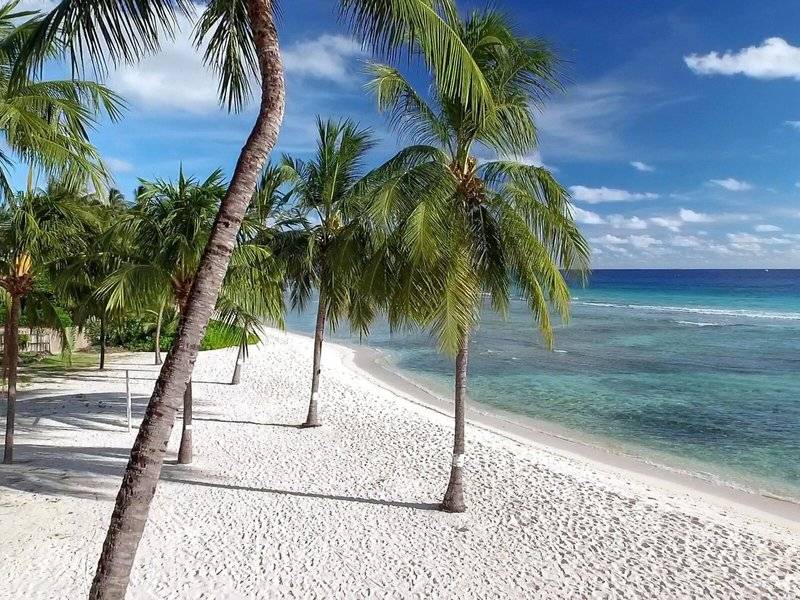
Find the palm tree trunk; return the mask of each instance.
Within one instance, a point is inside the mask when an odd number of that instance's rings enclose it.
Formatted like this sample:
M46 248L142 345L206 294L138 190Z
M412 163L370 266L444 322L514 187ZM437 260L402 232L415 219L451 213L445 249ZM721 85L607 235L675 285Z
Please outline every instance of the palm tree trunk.
M190 379L203 333L214 308L244 214L267 156L275 144L283 117L284 105L283 71L277 33L275 27L272 0L247 0L247 9L255 45L261 77L261 100L258 115L252 131L240 154L229 188L223 200L193 285L186 311L181 320L172 349L167 356L151 397L124 475L89 596L91 600L123 600L129 581L131 570L161 470L167 445L181 398Z
M318 302L318 308L316 322L314 342L313 360L312 381L311 394L307 417L303 427L307 428L321 426L318 416L318 410L317 397L321 367L321 356L324 333L326 311L325 308L326 301L322 290L320 290Z
M162 303L159 308L156 327L155 336L155 344L154 365L161 365L162 363L160 344L161 331L164 307L164 303Z
M99 370L104 370L105 366L106 344L106 315L104 310L100 317L100 351L99 366Z
M178 464L191 464L193 457L192 432L193 397L192 396L192 382L190 378L183 395L183 408L182 433L178 455Z
M231 384L234 385L240 384L241 376L242 365L244 361L244 348L246 343L246 339L243 339L239 345L236 361L234 372L232 378Z
M5 337L5 364L8 388L7 389L7 408L4 455L3 464L11 464L13 460L13 451L16 405L16 390L19 353L19 329L21 310L21 297L12 294L10 308L6 324Z
M454 445L449 484L441 505L442 511L460 513L466 510L463 493L463 477L465 446L465 411L469 334L465 334L461 342L456 359L454 404L455 404L455 422Z

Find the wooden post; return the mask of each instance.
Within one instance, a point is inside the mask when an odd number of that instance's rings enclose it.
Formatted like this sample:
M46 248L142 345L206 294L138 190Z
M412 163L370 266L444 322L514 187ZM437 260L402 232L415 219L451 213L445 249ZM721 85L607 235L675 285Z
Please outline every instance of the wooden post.
M131 397L129 375L129 370L126 369L126 392L127 414L127 424L128 432L130 433L132 429L131 423L132 415Z

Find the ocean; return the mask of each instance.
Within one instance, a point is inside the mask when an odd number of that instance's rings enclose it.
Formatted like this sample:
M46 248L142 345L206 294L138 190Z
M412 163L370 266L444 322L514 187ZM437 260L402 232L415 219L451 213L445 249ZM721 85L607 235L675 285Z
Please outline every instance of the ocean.
M800 501L800 270L594 270L586 287L573 286L572 321L557 326L554 352L545 350L522 300L515 300L505 321L487 309L470 346L469 397L472 402L555 425L579 438L647 461L740 488ZM369 345L381 351L389 367L442 397L452 397L453 362L437 353L434 340L425 332L390 333L380 321L365 341L350 337L345 325L329 339L340 343ZM289 315L287 328L307 334L313 331L313 314Z

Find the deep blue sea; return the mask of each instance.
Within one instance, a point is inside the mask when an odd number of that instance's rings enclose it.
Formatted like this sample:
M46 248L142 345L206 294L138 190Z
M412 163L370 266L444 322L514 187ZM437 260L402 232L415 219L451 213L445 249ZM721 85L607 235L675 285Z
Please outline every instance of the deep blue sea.
M740 486L800 500L800 270L596 270L586 287L573 287L572 320L557 327L555 351L545 351L522 301L515 301L505 322L487 309L472 342L469 370L469 395L472 401L557 425L609 447L655 462ZM436 353L435 342L424 332L390 334L384 324L378 323L365 343L384 351L393 369L448 398L452 388L452 361ZM312 317L308 315L291 315L288 329L310 333ZM355 343L343 329L330 339Z

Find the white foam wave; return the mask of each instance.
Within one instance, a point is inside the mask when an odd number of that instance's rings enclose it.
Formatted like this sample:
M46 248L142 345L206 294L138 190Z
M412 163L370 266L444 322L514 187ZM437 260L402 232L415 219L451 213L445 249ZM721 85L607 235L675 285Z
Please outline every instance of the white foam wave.
M639 310L647 310L657 312L670 312L694 314L762 319L785 320L800 320L800 313L794 312L760 311L745 309L719 309L704 307L667 306L655 305L623 304L596 302L587 302L575 302L575 304L581 305L614 308L621 308Z

